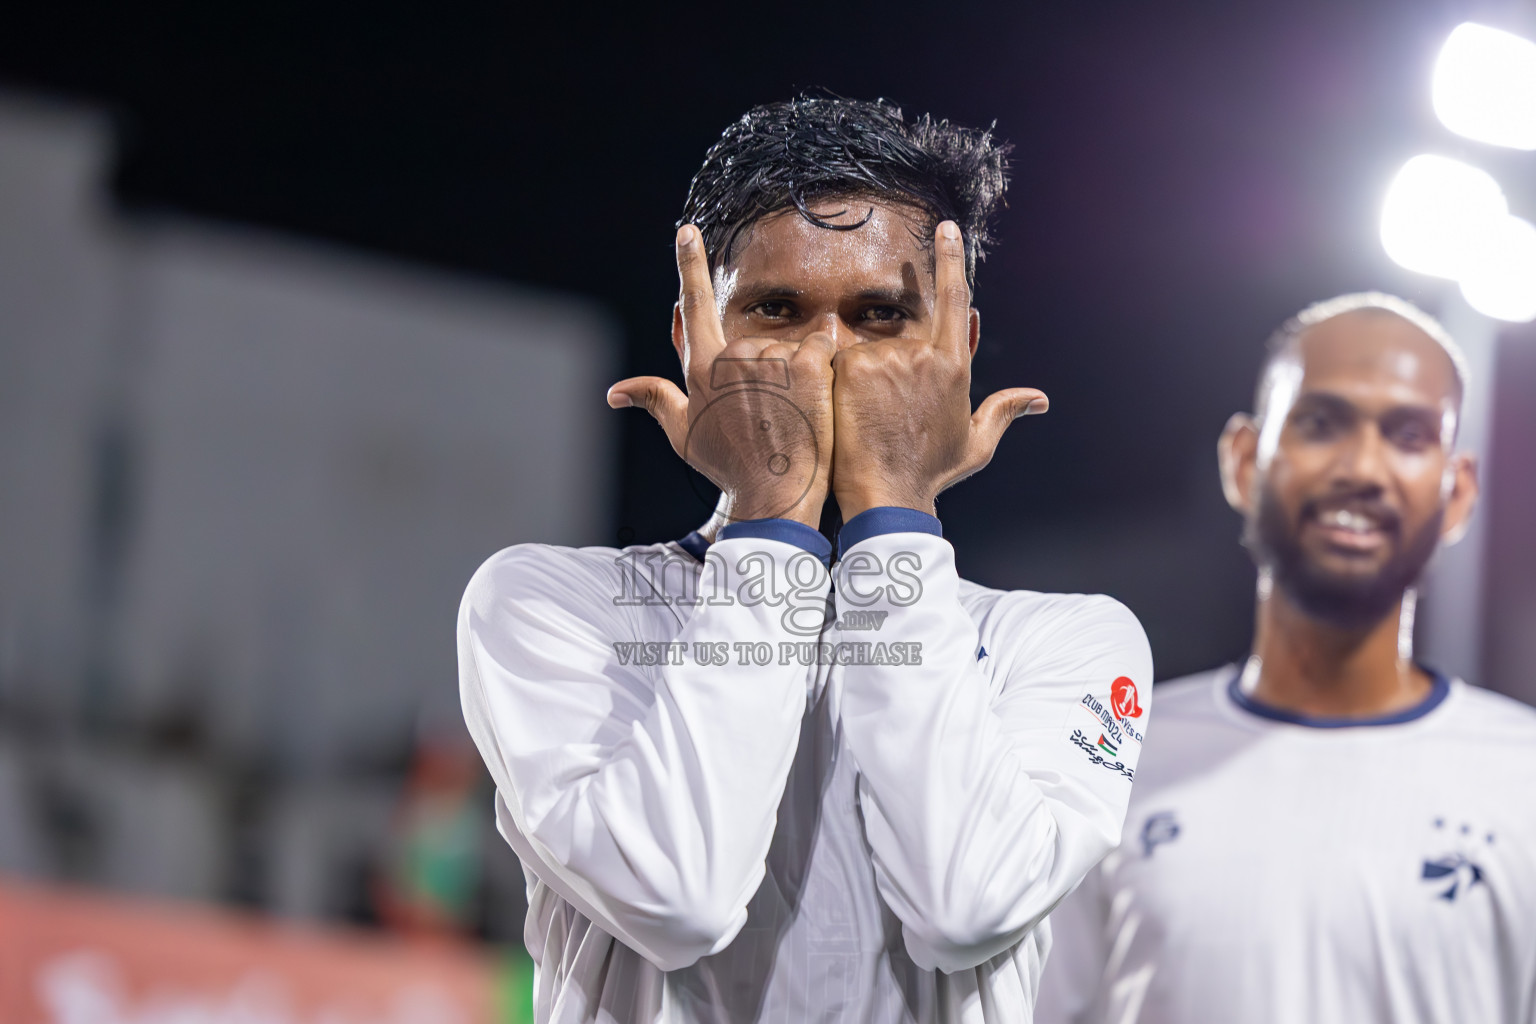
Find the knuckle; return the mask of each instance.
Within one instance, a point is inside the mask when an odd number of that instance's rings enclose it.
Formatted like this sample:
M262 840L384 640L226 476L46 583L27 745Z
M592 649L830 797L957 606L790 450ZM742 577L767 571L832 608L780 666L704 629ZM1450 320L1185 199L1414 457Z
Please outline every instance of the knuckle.
M812 371L829 370L836 365L836 357L834 352L825 348L809 346L803 346L795 353L792 361L797 367L808 368Z

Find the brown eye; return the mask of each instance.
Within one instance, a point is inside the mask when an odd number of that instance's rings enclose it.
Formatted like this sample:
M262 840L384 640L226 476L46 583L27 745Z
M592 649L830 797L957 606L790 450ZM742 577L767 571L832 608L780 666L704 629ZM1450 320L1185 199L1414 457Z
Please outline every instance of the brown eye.
M1409 451L1420 451L1430 446L1435 438L1426 426L1420 423L1406 423L1400 425L1391 432L1391 439L1394 445Z
M1293 427L1306 438L1319 439L1330 436L1334 431L1335 424L1333 418L1319 410L1310 410L1297 413L1293 420Z
M876 306L866 310L863 316L866 320L879 323L894 323L908 318L906 311L894 306Z
M790 304L782 301L768 300L756 304L747 312L771 319L784 319L792 316L794 311Z

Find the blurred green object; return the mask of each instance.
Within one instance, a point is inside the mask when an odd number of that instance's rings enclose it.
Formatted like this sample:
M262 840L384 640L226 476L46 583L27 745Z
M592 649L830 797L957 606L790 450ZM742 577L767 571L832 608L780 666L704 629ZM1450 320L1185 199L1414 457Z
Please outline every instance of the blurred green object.
M421 740L414 753L410 773L398 798L382 869L375 878L374 899L380 918L391 927L405 934L468 936L472 929L476 895L481 882L483 837L486 827L482 801L476 798L483 771L473 746L457 736L450 739Z
M534 967L528 952L521 947L505 947L498 958L495 970L495 994L496 1018L499 1024L533 1024L533 989Z
M396 862L392 874L398 897L444 921L462 924L473 911L472 902L479 877L481 809L460 796L418 795L409 808L406 821L402 823Z

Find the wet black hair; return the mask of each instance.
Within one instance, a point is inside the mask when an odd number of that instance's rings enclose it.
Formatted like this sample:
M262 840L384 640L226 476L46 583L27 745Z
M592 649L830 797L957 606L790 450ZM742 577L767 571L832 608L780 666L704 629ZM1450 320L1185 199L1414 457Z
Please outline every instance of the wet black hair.
M976 264L992 241L990 225L1007 189L1009 144L994 140L992 130L967 129L927 115L908 121L899 106L882 99L862 101L832 96L802 96L793 100L756 106L725 130L693 179L679 224L692 223L701 231L711 271L727 261L743 231L766 215L792 208L814 225L844 231L863 224L833 224L811 212L810 203L827 198L870 198L909 204L927 212L930 221L920 243L931 247L933 230L941 220L953 220L960 228L965 246L967 280L974 286Z

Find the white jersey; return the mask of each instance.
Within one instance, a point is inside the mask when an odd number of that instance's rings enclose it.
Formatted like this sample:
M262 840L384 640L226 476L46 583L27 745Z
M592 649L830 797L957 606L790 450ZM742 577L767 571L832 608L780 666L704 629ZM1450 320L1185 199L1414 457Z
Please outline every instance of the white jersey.
M1238 688L1236 668L1158 686L1158 721L1143 758L1121 844L1051 918L1058 945L1044 976L1037 1020L1045 1024L1231 1024L1536 1024L1536 709L1439 676L1428 699L1415 708L1364 725L1311 719L1258 705Z
M949 543L928 533L895 532L851 544L837 567L837 600L825 564L792 543L750 537L622 549L516 546L491 557L468 586L458 626L462 702L470 729L497 785L496 822L524 865L530 902L524 938L536 965L535 1019L548 1022L1029 1022L1049 936L1042 919L1119 838L1145 720L1152 663L1142 628L1125 608L1107 597L993 591L960 580Z

